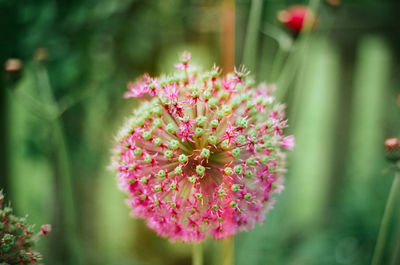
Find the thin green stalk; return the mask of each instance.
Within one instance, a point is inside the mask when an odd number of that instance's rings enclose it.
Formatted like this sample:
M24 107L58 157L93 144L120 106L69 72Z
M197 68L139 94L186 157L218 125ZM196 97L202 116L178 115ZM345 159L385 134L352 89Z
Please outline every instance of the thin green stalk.
M234 265L234 236L230 236L232 237L227 238L223 241L222 252L222 265Z
M74 195L68 150L63 126L60 119L56 118L52 122L56 151L58 167L60 179L60 190L62 202L63 218L66 228L65 235L65 239L70 252L70 257L73 264L79 265L83 264L83 259L81 253L81 248L78 234L77 225L76 209L75 204ZM37 64L39 88L40 87L43 93L44 101L58 110L58 107L52 91L46 69L41 65Z
M397 169L391 188L381 223L380 227L377 241L372 260L372 265L377 265L381 264L381 260L383 252L387 238L390 221L391 221L396 200L398 192L400 188L400 169Z
M194 245L193 243L192 254L192 265L202 265L203 263L203 258L202 251L203 253L202 247L202 243L195 243Z
M396 245L393 250L392 252L391 265L395 265L400 263L400 221L397 225L397 232L395 238L397 238L396 241ZM400 211L399 214L398 220L400 220Z
M287 54L281 47L278 47L278 49L273 61L270 79L271 81L271 82L275 83L276 82L278 78L285 60L285 58Z
M262 8L263 0L252 0L247 29L247 31L244 48L244 52L242 60L245 65L253 72L255 71L256 62L257 54L258 34L259 32L262 12Z
M285 97L288 91L289 86L295 77L298 72L297 80L297 84L301 84L303 76L305 71L305 67L299 67L303 62L303 66L309 55L310 51L309 50L311 34L308 32L304 34L302 32L298 37L295 45L298 46L299 51L290 54L289 58L286 59L286 62L276 78L276 83L280 91L278 93L278 99L286 98ZM309 0L308 6L313 13L316 14L321 0ZM302 26L305 27L305 22ZM295 48L291 51L296 50Z

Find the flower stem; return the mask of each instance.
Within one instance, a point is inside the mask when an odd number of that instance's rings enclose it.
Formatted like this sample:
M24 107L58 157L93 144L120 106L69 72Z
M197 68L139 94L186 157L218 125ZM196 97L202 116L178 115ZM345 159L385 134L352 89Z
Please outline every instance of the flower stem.
M57 149L56 155L58 171L59 171L60 191L59 189L61 199L63 219L65 225L66 231L64 231L65 235L65 240L68 247L71 260L74 264L79 265L84 264L81 245L79 239L76 211L72 178L67 142L63 125L59 117L52 120L52 124L54 136L54 144ZM46 68L42 64L37 64L38 82L44 95L43 100L54 108L58 113L58 106L53 94Z
M248 23L247 30L244 47L244 52L243 56L242 61L250 70L250 71L255 72L257 55L257 48L259 32L262 14L262 8L263 0L252 0Z
M389 225L392 218L394 206L398 192L400 188L400 169L397 169L391 188L389 196L386 205L383 217L381 223L380 227L377 241L372 260L372 265L377 265L381 264L381 259L383 252L385 244L387 238Z
M222 265L233 265L234 263L234 236L230 236L232 237L227 238L223 241L222 252Z
M195 243L194 245L193 243L192 256L192 265L202 265L203 263L202 247L202 243Z

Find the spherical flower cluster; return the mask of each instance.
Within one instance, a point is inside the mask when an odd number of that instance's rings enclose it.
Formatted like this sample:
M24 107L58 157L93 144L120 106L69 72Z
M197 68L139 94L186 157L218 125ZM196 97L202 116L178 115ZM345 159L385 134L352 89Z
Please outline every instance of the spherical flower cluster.
M172 241L197 242L211 236L215 239L225 238L241 230L253 228L255 222L262 222L267 211L275 202L271 195L281 191L285 157L281 149L292 149L294 145L294 136L284 136L283 131L287 126L283 105L274 104L274 98L271 94L275 87L262 84L255 88L244 67L221 78L219 69L214 66L209 72L201 73L190 63L190 54L184 53L181 58L175 74L152 79L147 73L133 83L129 83L126 97L137 97L143 100L118 134L113 153L113 166L118 172L118 181L120 188L129 194L128 204L132 209L132 215L146 220L148 226L162 236L167 237Z
M34 245L37 238L43 235L47 236L51 229L51 225L43 225L40 232L34 234L33 226L28 224L25 218L20 218L14 215L12 208L3 205L4 201L4 196L0 190L0 265L19 264L29 265L38 264L41 259L40 254L31 250Z

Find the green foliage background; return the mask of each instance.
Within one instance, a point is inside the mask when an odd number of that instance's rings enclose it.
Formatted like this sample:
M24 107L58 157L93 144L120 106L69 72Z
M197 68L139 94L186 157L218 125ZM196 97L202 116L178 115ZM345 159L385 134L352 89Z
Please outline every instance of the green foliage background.
M194 61L208 69L215 62L221 64L221 2L208 0L23 0L0 0L0 63L12 57L22 59L23 67L19 76L2 73L0 103L0 183L19 215L28 214L31 223L53 223L53 234L41 242L39 248L44 256L44 264L95 264L101 265L190 264L190 246L168 242L147 229L142 221L131 219L122 194L117 188L115 178L107 169L113 134L138 102L121 98L128 82L144 72L156 75L170 70L182 50L191 50ZM320 265L345 264L364 265L370 262L380 222L393 174L384 158L383 142L386 137L399 136L400 115L397 97L400 91L400 23L398 19L399 2L386 0L349 0L334 8L321 0L317 10L319 18L316 30L295 40L276 20L276 12L290 5L305 2L270 0L258 1L262 6L257 24L257 12L249 16L252 0L236 0L236 63L249 63L258 81L277 82L279 97L287 102L290 130L296 137L296 147L289 157L285 191L279 197L275 209L270 212L264 224L235 238L235 264L273 264ZM397 206L384 257L384 264L400 264L400 212ZM206 241L205 264L220 264L219 256L220 242ZM251 19L255 21L251 40L243 41L253 28L246 27ZM45 60L38 60L39 53L45 54Z

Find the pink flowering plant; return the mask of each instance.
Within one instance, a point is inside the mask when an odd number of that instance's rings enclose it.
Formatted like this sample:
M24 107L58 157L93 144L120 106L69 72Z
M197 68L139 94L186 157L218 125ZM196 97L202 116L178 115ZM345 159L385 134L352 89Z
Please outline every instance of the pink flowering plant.
M4 200L4 195L0 189L0 265L10 265L12 264L29 265L39 264L42 258L40 254L32 249L39 237L46 236L50 233L52 227L48 224L42 225L39 232L34 233L34 227L28 223L26 217L18 217L13 214L13 210L9 205L5 205Z
M276 103L272 93L275 87L262 84L256 86L244 66L223 77L221 71L215 65L210 71L201 72L190 63L191 57L189 53L184 53L176 65L177 71L172 75L153 78L146 74L129 84L125 98L140 98L141 104L127 120L118 134L113 151L112 165L118 173L118 183L120 188L128 194L128 203L132 210L132 215L145 220L148 226L163 237L168 237L171 241L198 242L209 236L215 239L222 239L230 236L241 230L252 229L256 222L261 223L267 212L275 202L273 195L281 191L285 169L285 156L284 149L292 149L294 145L294 136L284 136L284 129L288 126L283 105Z

